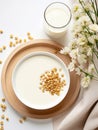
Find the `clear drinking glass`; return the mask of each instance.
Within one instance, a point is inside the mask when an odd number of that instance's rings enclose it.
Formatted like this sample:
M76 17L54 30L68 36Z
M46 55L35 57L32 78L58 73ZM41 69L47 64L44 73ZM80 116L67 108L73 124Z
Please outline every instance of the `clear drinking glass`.
M69 24L71 20L72 15L71 12L70 8L64 3L60 2L55 2L53 3L52 3L49 5L48 6L45 10L44 13L44 24L45 30L48 35L53 38L58 38L64 35Z

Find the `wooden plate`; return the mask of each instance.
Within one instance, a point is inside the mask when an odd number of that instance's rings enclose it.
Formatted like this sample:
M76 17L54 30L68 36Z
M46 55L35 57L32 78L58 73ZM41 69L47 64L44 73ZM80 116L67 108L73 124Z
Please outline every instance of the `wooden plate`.
M4 91L5 96L9 103L15 110L23 115L28 117L37 118L41 119L41 118L45 119L46 118L50 118L60 114L61 113L66 111L75 101L79 93L80 87L80 80L78 76L78 75L75 74L75 72L71 72L70 75L71 82L69 91L67 95L61 103L54 107L50 109L44 110L40 110L32 109L24 105L16 96L13 90L12 83L12 73L15 66L20 59L24 56L32 52L41 51L46 51L54 54L59 57L59 58L63 60L64 63L68 65L70 61L70 58L67 56L60 54L59 51L60 50L62 49L62 46L55 42L48 40L34 40L22 45L15 49L11 54L6 61L4 66L3 68L1 81L2 83L3 93Z

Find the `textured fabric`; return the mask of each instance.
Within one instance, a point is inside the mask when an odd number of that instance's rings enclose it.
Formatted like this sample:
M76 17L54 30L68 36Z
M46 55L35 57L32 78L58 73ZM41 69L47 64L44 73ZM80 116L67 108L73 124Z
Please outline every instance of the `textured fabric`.
M80 95L77 100L73 107L68 111L64 113L59 116L58 116L53 120L54 130L98 130L98 82L96 81L92 81L92 82L89 88L85 89L81 89Z

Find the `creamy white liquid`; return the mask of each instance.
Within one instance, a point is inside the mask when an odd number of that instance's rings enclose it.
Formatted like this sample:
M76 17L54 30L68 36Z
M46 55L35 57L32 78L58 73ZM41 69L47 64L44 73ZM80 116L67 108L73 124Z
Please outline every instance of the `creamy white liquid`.
M45 71L50 70L55 67L59 69L62 68L62 72L61 73L65 74L65 71L64 73L64 68L62 66L60 62L55 59L48 56L38 55L37 56L33 56L28 58L23 61L22 62L16 69L14 75L14 83L15 91L16 91L18 95L23 101L23 102L27 102L30 106L33 105L31 106L45 107L45 106L57 101L59 97L60 96L55 95L53 96L47 92L44 93L39 89L40 75L44 73ZM66 75L65 75L65 79L66 79ZM63 91L60 93L64 93Z
M45 14L46 20L48 23L48 25L46 22L45 27L45 29L49 36L53 36L51 37L56 38L60 37L65 34L67 26L65 25L69 22L70 18L70 14L71 15L69 10L65 5L61 4L57 4L59 3L55 4L49 7L48 8ZM62 27L60 28L55 28L57 27ZM52 26L54 27L51 27ZM64 26L66 27L63 27Z
M69 20L69 16L68 15L66 11L65 13L65 10L57 8L55 8L51 9L51 10L47 12L46 17L47 20L49 24L55 27L61 27L67 24Z

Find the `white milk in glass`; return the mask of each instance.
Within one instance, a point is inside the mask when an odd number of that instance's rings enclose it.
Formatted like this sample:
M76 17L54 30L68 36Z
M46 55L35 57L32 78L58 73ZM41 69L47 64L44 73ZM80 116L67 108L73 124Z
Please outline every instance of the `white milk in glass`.
M68 6L63 3L55 2L51 4L46 8L46 9L44 13L45 25L45 30L48 35L54 38L58 38L64 35L66 31L67 27L67 26L70 22L71 18L71 12Z

